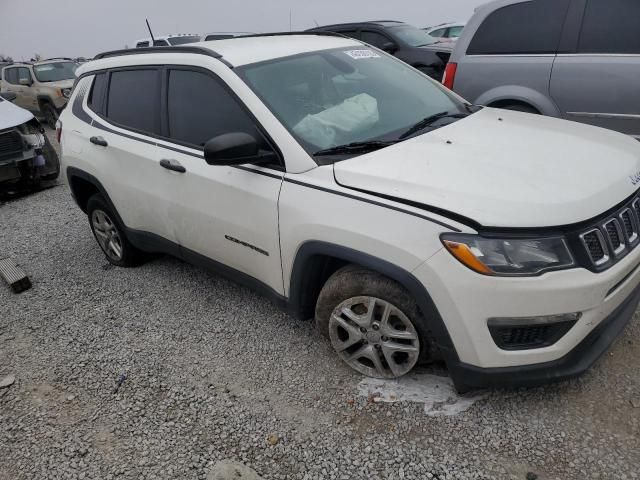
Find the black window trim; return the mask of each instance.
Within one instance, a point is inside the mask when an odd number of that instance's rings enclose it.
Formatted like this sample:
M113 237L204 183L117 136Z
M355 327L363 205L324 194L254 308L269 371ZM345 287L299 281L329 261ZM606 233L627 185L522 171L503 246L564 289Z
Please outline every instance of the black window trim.
M156 70L156 74L159 76L161 72L162 65L135 65L137 66L116 67L106 70L108 75L107 80L102 108L104 113L102 114L95 112L98 116L107 122L119 128L143 135L153 138L159 138L155 133L142 130L120 124L114 121L108 115L108 101L111 85L111 77L113 72L129 71L136 70ZM158 129L160 128L159 115L159 109L157 106L156 119ZM155 95L158 100L160 93L160 82L158 82L158 87ZM97 72L91 72L94 74Z
M168 64L164 66L162 86L161 111L162 120L160 124L165 126L167 130L163 130L163 136L159 139L175 144L203 152L203 147L169 137L168 116L168 99L169 71L174 70L191 71L206 74L219 84L229 95L254 124L259 133L263 136L265 140L277 157L279 164L266 167L275 170L286 172L286 166L283 155L281 151L263 126L242 100L238 96L225 81L220 78L217 74L208 69L191 65L178 65Z
M282 152L263 126L246 105L228 85L225 81L212 71L205 68L190 65L166 64L156 65L140 65L111 68L91 71L82 76L94 76L91 86L92 91L95 80L95 76L101 73L107 74L107 80L102 105L102 111L108 113L106 108L111 82L111 73L116 71L157 69L161 76L157 95L159 107L158 111L160 134L140 130L119 124L103 114L90 110L96 115L106 122L118 128L176 145L193 149L203 153L203 148L168 137L168 78L169 70L176 69L197 71L209 75L225 89L254 123L257 129L263 136L278 158L279 164L266 166L258 164L247 164L279 171L286 172L286 164ZM161 144L157 144L161 148L166 147ZM192 152L181 152L187 154Z

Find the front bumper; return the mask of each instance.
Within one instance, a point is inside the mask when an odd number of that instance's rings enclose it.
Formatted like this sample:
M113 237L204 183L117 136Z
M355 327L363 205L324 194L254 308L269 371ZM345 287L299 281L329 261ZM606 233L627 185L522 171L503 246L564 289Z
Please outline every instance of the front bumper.
M457 386L462 390L470 388L496 387L511 387L534 386L551 383L576 377L588 370L610 346L621 333L634 314L640 301L640 286L637 286L621 305L588 334L574 349L564 356L556 360L538 364L511 367L493 368L482 368L460 362L448 366L450 374Z
M493 277L477 274L464 266L444 249L416 269L413 274L426 288L440 316L450 339L450 344L441 345L450 373L457 384L475 387L533 385L572 377L586 370L606 349L632 316L640 298L640 248L637 248L608 270L596 273L580 268L546 273L538 277ZM541 348L506 350L497 345L489 330L488 323L491 318L516 318L578 313L582 314L576 324L555 343Z

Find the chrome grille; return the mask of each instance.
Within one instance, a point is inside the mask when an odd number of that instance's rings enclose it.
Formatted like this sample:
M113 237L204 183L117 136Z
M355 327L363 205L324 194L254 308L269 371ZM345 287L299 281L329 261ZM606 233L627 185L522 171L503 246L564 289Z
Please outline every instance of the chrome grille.
M600 270L610 266L640 244L640 198L637 197L598 224L579 234L580 241L592 265Z

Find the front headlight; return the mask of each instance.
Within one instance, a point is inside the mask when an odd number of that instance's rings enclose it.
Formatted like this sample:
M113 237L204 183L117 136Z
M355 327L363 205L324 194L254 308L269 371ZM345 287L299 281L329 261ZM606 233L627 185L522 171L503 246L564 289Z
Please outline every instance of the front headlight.
M459 234L444 234L440 237L447 250L457 259L466 266L479 273L498 276L531 276L540 274L546 271L570 268L576 265L567 244L563 237L552 237L528 239L524 238L490 238L477 235Z
M62 95L66 98L69 98L71 95L72 89L70 88L65 88L60 91L62 91Z

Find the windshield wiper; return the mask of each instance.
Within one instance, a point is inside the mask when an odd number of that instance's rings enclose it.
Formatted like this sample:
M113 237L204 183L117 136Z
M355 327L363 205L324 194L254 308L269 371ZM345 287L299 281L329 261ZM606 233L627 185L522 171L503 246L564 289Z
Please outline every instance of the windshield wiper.
M399 140L403 140L412 135L430 126L437 121L441 119L448 118L464 118L470 115L466 113L450 112L441 112L436 114L429 116L421 120L415 124L409 129L399 137Z
M323 156L357 153L364 153L378 150L397 143L397 141L365 141L363 142L355 142L343 145L340 145L315 152L313 156Z

